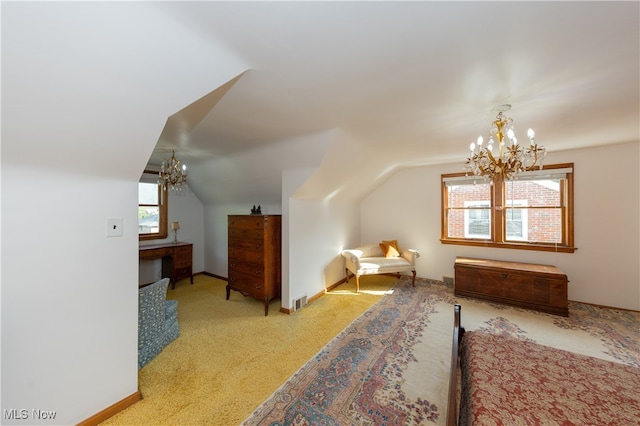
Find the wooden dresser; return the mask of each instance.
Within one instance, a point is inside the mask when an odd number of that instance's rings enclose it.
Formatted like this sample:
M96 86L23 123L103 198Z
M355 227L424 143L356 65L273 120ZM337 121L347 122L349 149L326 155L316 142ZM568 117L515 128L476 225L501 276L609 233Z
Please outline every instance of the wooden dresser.
M498 302L564 316L568 316L567 276L555 266L501 261L458 257L455 261L455 276L454 291L456 296L466 296Z
M281 296L281 215L229 215L228 220L228 283L226 287L226 300L230 298L230 290L235 290L246 296L252 296L264 302L265 316L268 315L269 301Z
M139 260L147 260L162 259L162 276L170 278L173 290L177 281L189 277L192 285L193 283L192 258L193 243L178 242L176 243L167 243L144 245L139 245Z

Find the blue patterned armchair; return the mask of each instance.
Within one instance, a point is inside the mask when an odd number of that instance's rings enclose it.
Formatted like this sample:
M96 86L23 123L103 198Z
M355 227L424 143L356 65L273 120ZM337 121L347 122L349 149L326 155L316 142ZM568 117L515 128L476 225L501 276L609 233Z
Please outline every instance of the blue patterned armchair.
M153 359L162 349L179 336L179 328L177 318L177 308L178 302L174 300L166 300L166 294L170 278L164 278L156 282L145 287L139 289L138 342L138 369L140 369Z

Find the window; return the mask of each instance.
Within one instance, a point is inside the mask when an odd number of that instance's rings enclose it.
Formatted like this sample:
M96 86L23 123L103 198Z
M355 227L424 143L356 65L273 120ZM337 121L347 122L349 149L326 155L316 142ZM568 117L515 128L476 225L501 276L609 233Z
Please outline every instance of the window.
M510 200L510 207L507 207L505 211L506 221L506 232L507 240L516 241L528 241L528 210L522 207L527 207L527 199L524 200Z
M520 173L517 179L504 181L498 179L492 184L481 178L474 178L461 173L442 175L442 225L441 242L447 244L472 245L550 251L573 252L573 164L546 165L543 169Z
M157 185L158 173L156 172L145 171L139 183L139 192L138 196L139 200L138 220L139 230L139 240L150 240L167 238L168 233L167 228L167 191L162 189L161 185Z
M465 208L464 229L465 231L464 238L490 238L490 201L464 201Z

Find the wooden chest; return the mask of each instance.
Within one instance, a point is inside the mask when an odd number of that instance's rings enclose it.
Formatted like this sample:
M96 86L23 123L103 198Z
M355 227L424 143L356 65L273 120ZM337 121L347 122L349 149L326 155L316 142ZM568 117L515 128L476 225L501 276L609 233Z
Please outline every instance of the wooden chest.
M226 287L227 301L230 296L230 290L235 290L246 296L251 296L264 302L265 316L268 315L269 301L281 296L281 215L229 215L228 220L228 283Z
M567 276L555 266L458 257L455 261L455 278L454 289L455 295L478 298L564 316L568 316Z

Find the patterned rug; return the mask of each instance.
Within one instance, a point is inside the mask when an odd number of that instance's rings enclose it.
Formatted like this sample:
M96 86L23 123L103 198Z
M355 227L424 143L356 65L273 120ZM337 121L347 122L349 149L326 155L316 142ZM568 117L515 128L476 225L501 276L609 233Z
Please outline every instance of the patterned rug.
M246 425L400 425L445 424L454 303L462 304L462 324L468 330L483 330L498 334L505 333L515 337L588 355L640 367L640 313L599 308L571 302L568 318L464 298L455 298L452 288L438 281L417 279L415 289L408 278L403 277L386 296L337 336L301 368L249 417L241 424Z

